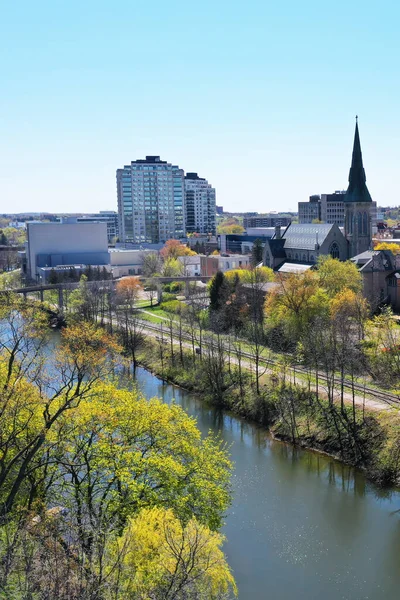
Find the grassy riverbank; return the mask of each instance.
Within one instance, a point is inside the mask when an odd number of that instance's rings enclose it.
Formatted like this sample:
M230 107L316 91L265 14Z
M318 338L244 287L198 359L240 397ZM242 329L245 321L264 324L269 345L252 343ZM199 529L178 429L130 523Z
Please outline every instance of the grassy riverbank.
M390 485L400 482L400 412L395 409L380 412L363 407L354 407L349 405L331 404L325 398L298 385L294 385L282 380L278 373L263 375L260 381L260 390L257 394L253 374L247 369L242 369L240 374L237 365L219 365L206 357L195 356L186 348L180 350L178 346L160 343L146 337L144 345L138 354L140 364L160 377L181 387L194 392L213 404L270 429L276 437L300 446L325 452L349 464L363 469L368 478L382 485Z

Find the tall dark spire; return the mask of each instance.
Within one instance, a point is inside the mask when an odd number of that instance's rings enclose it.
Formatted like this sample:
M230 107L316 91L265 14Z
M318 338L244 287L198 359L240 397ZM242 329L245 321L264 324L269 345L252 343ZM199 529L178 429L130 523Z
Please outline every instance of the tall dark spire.
M366 175L363 166L362 156L358 126L358 118L356 115L356 122L352 158L352 162L349 174L349 185L344 200L346 202L372 202L372 199L366 185Z

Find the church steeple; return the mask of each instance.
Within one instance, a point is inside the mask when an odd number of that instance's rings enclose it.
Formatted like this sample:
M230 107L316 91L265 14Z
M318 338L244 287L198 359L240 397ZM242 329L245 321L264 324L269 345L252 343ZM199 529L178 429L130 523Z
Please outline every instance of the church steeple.
M366 177L363 165L358 125L358 119L356 116L356 123L351 166L349 176L349 185L344 198L345 218L345 236L349 245L349 257L355 256L370 249L372 245L372 220L373 210L376 206L371 197L366 184Z
M366 185L366 174L363 165L361 148L358 125L358 117L356 117L356 123L353 148L351 168L349 174L349 185L344 200L346 202L372 202L372 199Z

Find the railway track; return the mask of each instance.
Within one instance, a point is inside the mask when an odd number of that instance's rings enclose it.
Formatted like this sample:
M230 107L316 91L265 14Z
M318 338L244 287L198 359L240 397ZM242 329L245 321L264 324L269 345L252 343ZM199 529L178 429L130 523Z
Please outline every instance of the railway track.
M392 393L356 383L352 384L352 382L344 380L344 388L351 393L354 389L358 396L364 397L375 398L392 406L400 406L400 397ZM169 328L164 328L155 324L140 320L140 324L144 329L170 336L170 332ZM275 367L280 365L279 361L270 358L260 357L259 361L261 365ZM291 372L308 376L309 372L305 368L300 365L290 366ZM243 351L241 354L243 358L252 362L255 359L251 353ZM181 337L183 341L188 342L192 345L192 338L186 334L182 332ZM323 375L319 373L319 381L327 386L328 383L327 378ZM178 333L173 331L173 335L174 341L179 340ZM224 344L225 351L231 352L232 350L228 345ZM203 344L207 345L207 341L203 341Z

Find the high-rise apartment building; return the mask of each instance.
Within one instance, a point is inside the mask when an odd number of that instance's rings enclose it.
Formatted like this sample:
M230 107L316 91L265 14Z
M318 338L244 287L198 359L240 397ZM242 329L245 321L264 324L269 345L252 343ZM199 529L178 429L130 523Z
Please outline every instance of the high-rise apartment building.
M184 174L183 169L161 160L159 156L146 156L146 158L133 161L122 169L117 169L117 189L120 237L124 242L143 243L159 243L171 238L179 239L186 235L185 222L185 197Z
M197 173L187 173L185 177L185 195L186 217L186 232L191 233L211 234L215 236L216 230L216 198L215 189L210 185L206 179L199 177Z

